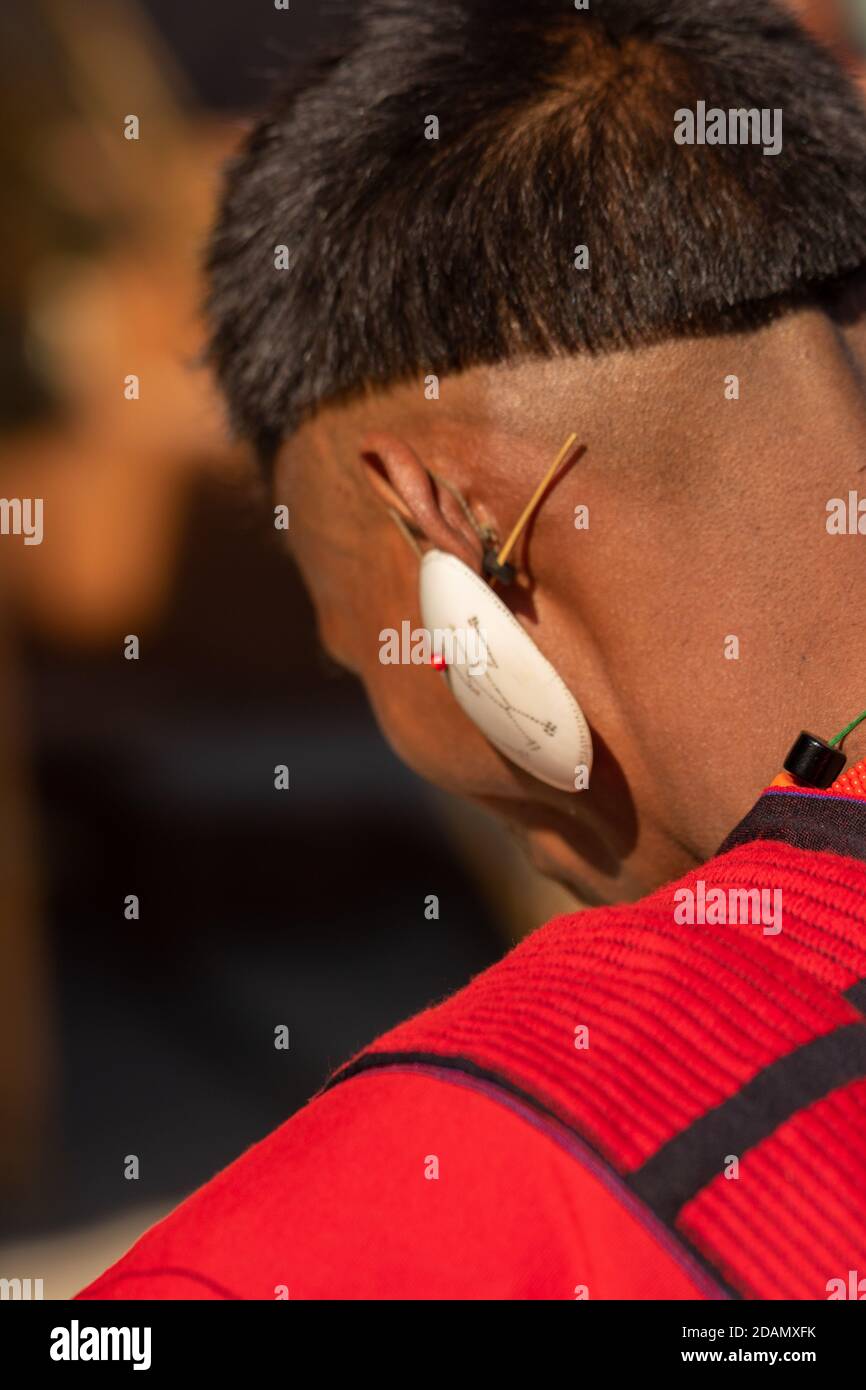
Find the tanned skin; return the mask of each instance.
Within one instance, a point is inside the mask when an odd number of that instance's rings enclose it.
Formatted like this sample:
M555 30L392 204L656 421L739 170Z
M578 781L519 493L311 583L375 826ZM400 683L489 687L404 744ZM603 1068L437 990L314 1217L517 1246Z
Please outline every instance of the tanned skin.
M754 332L671 342L637 351L475 369L441 380L439 400L426 400L423 379L320 411L283 446L278 460L275 498L291 507L290 544L316 608L322 640L335 658L360 677L391 746L420 775L489 809L512 824L540 870L568 885L585 904L633 900L707 859L779 769L792 739L803 727L828 738L866 705L866 654L858 629L866 594L865 539L827 534L827 503L866 486L866 319L859 287L829 305L799 309ZM478 567L481 545L451 493L430 478L443 477L460 490L476 516L504 538L569 432L576 431L582 450L549 492L519 553L521 585L502 594L578 699L591 725L596 752L589 790L572 796L546 787L502 758L462 713L439 675L425 666L380 664L380 632L408 620L419 627L418 559L390 513L397 509L425 548L437 546ZM859 729L845 747L852 759L866 751ZM724 398L728 374L739 376L740 400ZM575 530L574 508L589 507L589 529ZM739 660L724 657L727 637L739 638Z

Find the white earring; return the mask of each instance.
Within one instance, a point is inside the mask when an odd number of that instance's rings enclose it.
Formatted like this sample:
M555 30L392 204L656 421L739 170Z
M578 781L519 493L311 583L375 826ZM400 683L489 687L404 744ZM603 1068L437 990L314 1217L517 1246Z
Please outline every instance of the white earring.
M425 553L420 568L420 608L424 627L432 635L434 651L445 650L448 654L445 677L457 702L495 748L514 763L548 785L571 792L585 788L592 762L592 738L581 708L553 666L487 582L456 557L436 549Z

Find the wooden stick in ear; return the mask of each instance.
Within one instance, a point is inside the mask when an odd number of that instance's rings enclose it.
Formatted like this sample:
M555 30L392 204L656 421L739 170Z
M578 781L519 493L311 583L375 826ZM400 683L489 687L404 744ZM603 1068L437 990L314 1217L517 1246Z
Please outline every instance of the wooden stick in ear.
M531 518L551 480L577 440L577 433L572 433L561 448L552 464L545 474L511 532L497 554L495 564L497 568L504 568L514 546Z

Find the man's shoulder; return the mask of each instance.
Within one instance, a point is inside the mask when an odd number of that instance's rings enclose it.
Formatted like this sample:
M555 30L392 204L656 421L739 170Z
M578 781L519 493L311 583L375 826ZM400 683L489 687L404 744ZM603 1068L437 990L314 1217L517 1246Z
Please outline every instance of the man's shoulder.
M839 953L839 981L856 974L855 943L864 964L863 929L866 924L865 865L762 840L738 846L637 903L587 910L553 919L453 996L389 1031L337 1072L332 1085L366 1070L407 1063L433 1063L502 1084L570 1124L621 1169L638 1166L688 1124L727 1099L782 1056L858 1016L841 990L832 988L827 966L830 951Z
M322 1095L196 1193L88 1291L85 1297L572 1297L589 1265L609 1297L692 1296L821 1297L827 1272L801 1258L806 1245L790 1213L762 1235L763 1248L776 1244L782 1283L754 1253L755 1192L767 1207L766 1171L774 1172L772 1200L789 1211L783 1155L831 1112L849 1133L846 1164L823 1171L810 1186L809 1221L832 1227L833 1202L862 1211L866 1136L855 1117L866 1104L866 1028L848 987L866 975L864 865L842 858L759 841L741 845L639 903L554 918L461 991L388 1032L335 1073ZM838 1258L853 1260L866 1240L866 1219L848 1226ZM634 1251L602 1280L605 1250ZM748 1181L733 1182L725 1164L733 1157ZM777 928L777 891L783 893L782 931Z
M409 1066L364 1074L320 1096L206 1185L148 1233L122 1259L78 1296L87 1299L539 1299L629 1296L705 1297L701 1274L659 1244L656 1233L554 1132L547 1132L510 1105L456 1078Z
M555 919L455 996L389 1033L337 1074L334 1085L370 1070L407 1064L439 1066L518 1103L573 1136L585 1158L617 1183L623 1200L637 1203L644 1219L704 1267L723 1289L756 1297L826 1297L827 1278L866 1259L866 1129L866 864L860 859L776 839L737 842L710 862L633 906L600 909ZM828 1152L832 1135L844 1134L844 1164ZM818 1229L833 1262L810 1242ZM808 1168L791 1164L791 1153L809 1153ZM846 1207L852 1216L840 1229L836 1213Z
M591 1008L593 982L616 970L618 951L595 958L595 943L644 930L649 920L642 904L554 919L461 991L384 1035L338 1072L312 1102L197 1191L80 1296L85 1298L394 1297L411 1288L420 1297L572 1297L593 1266L596 1297L603 1286L612 1297L622 1278L621 1260L604 1276L604 1239L581 1230L581 1210L616 1234L616 1246L641 1252L630 1274L630 1297L657 1296L659 1261L666 1270L664 1287L681 1297L701 1297L701 1270L659 1248L659 1230L645 1220L572 1127L538 1105L550 1095L537 1070L519 1083L512 1062L544 1055L564 1088L604 1040Z

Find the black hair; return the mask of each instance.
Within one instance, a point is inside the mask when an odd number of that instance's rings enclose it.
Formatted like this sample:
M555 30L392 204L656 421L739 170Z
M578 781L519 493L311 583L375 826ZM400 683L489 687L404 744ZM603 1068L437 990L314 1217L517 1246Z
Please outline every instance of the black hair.
M230 167L208 255L210 354L238 431L266 453L323 403L415 377L535 355L590 353L760 322L818 286L866 263L866 114L855 88L834 60L771 0L589 0L589 10L561 0L380 0L362 6L362 24L303 80L278 93ZM782 110L784 148L774 156L751 144L679 144L674 140L675 111L707 107ZM589 268L574 268L577 246L588 247Z

